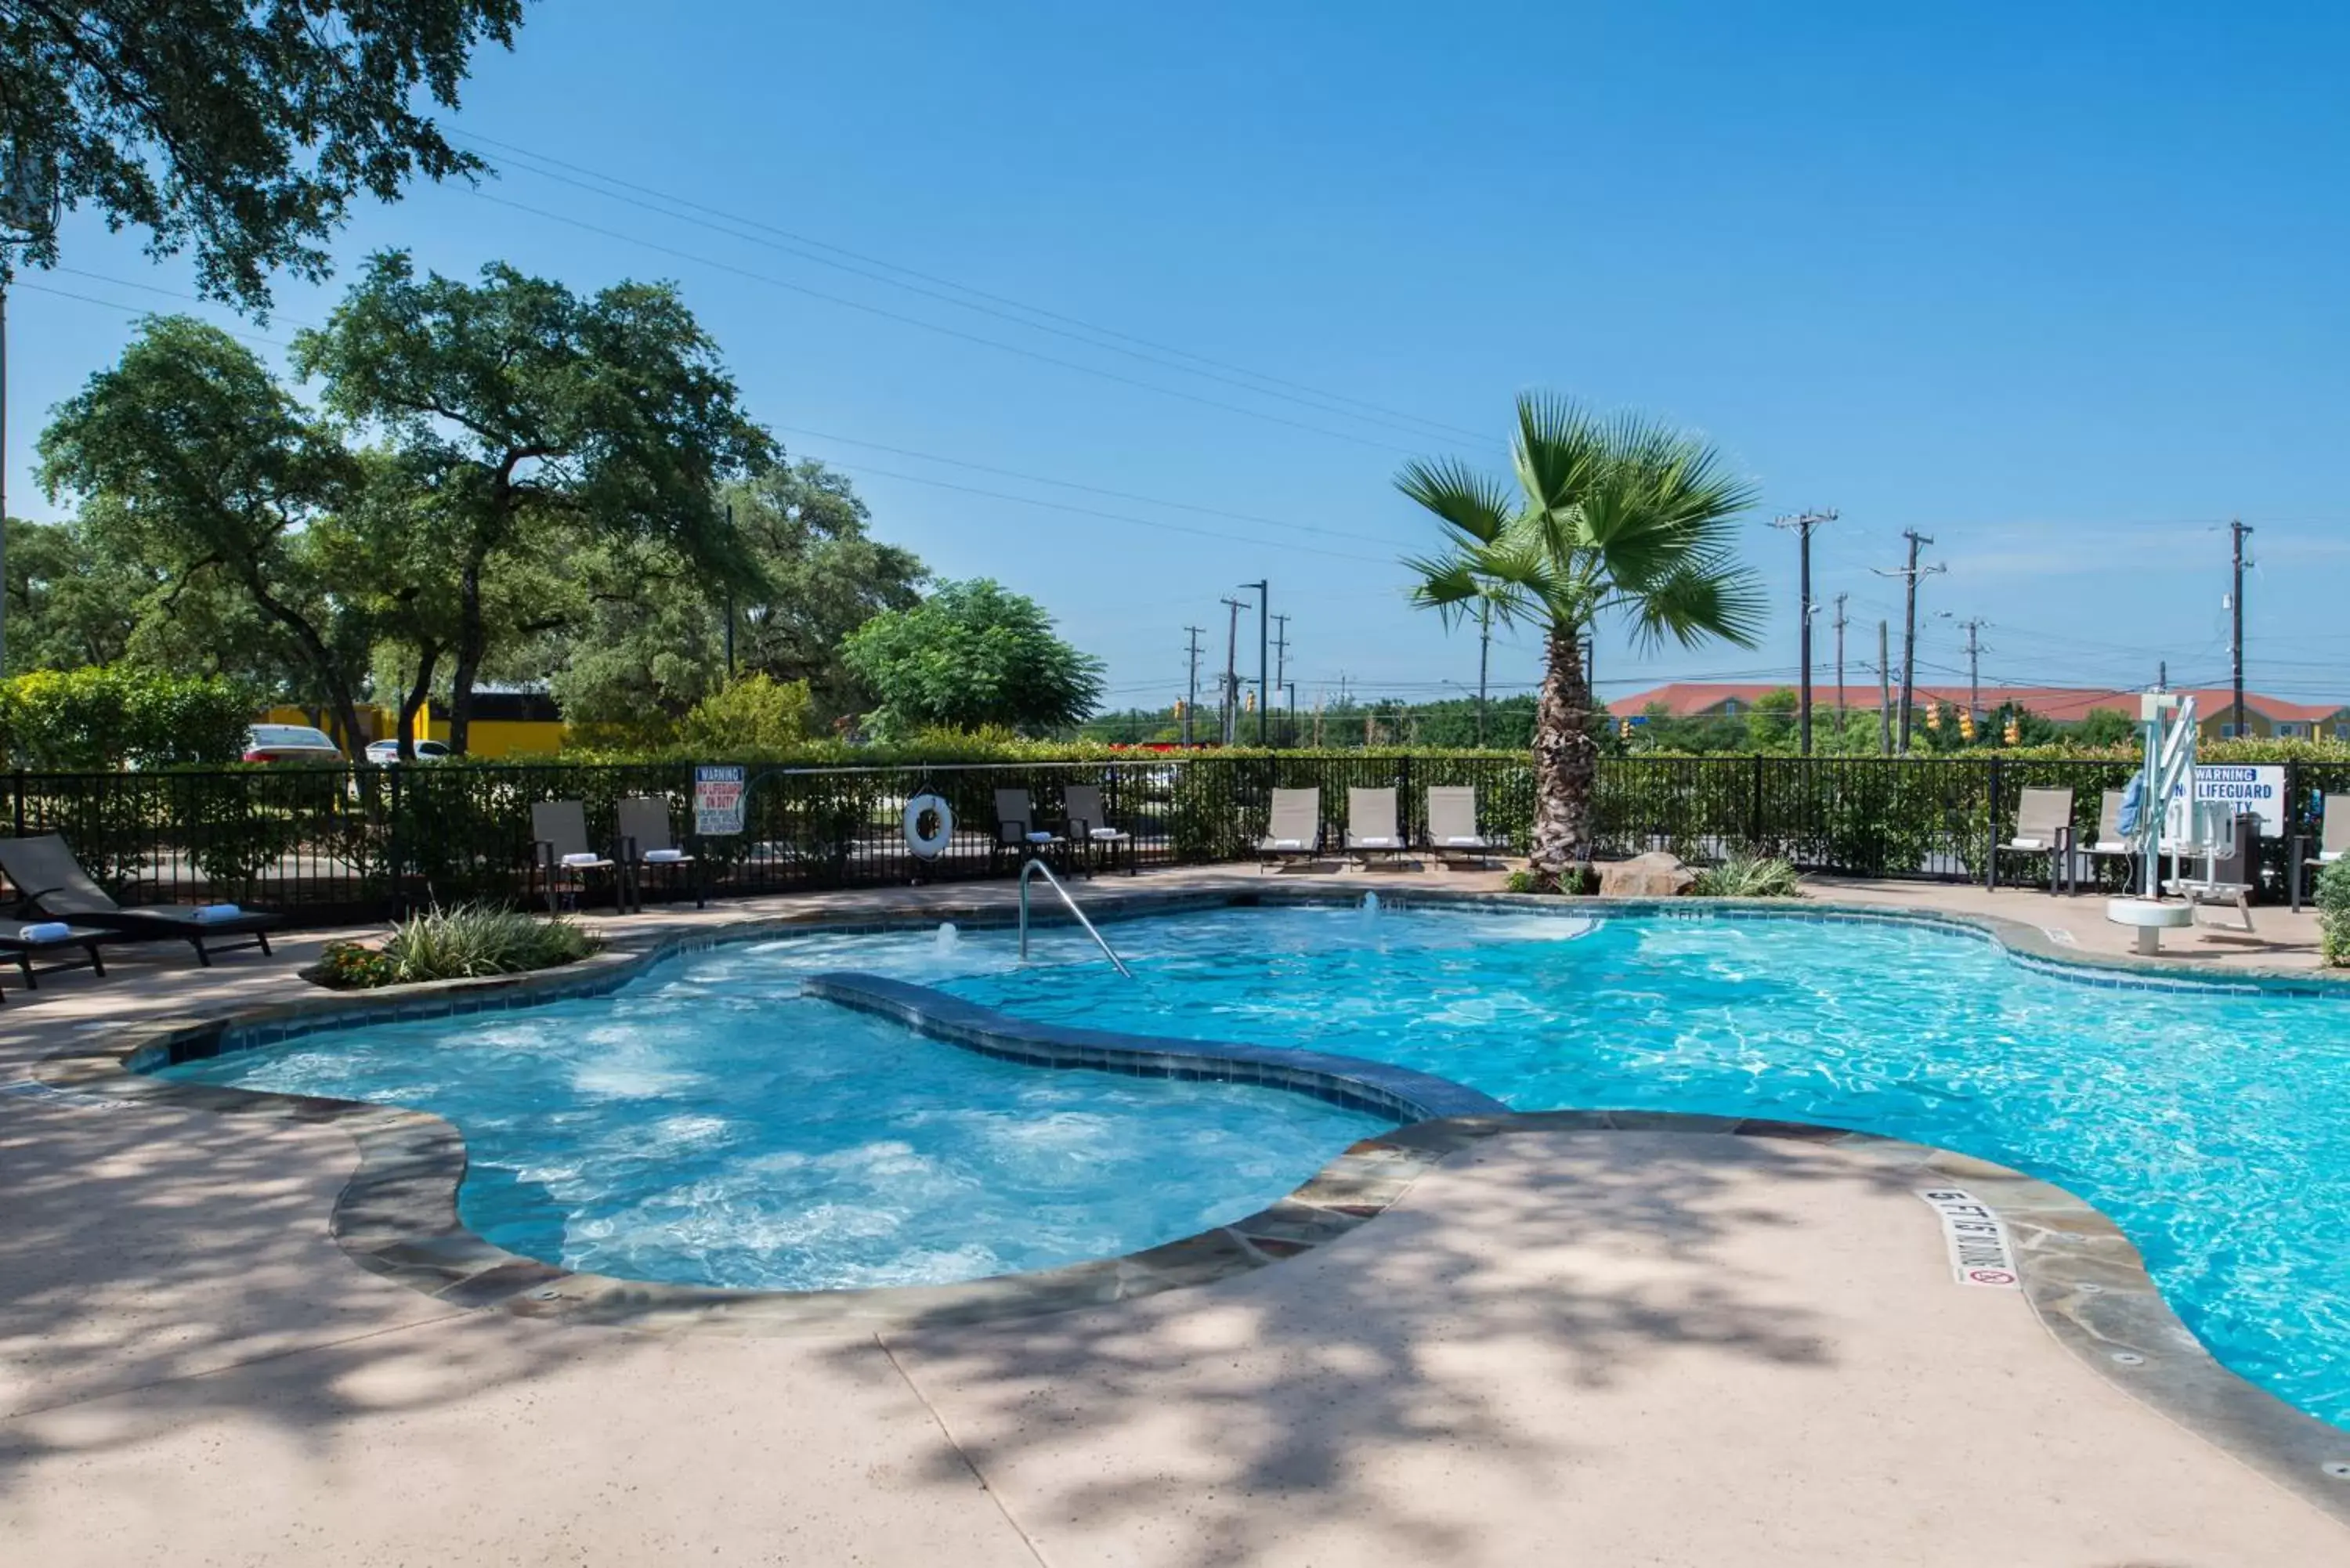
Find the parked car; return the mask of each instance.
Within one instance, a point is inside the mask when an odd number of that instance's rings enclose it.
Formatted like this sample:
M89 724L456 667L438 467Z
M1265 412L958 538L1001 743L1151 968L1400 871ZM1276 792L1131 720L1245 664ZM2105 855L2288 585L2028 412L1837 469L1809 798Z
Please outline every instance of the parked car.
M325 732L311 726L267 723L250 726L243 759L245 763L338 763L345 760L342 751Z
M399 763L399 742L395 738L371 742L365 749L366 761L380 765L391 765ZM438 762L452 754L445 742L425 740L413 742L412 750L415 760L421 762Z

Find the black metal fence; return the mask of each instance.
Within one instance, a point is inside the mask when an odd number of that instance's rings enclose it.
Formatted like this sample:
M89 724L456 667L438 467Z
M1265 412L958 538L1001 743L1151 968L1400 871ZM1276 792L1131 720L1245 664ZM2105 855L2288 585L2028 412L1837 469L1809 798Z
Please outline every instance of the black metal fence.
M94 876L129 896L150 899L224 898L288 910L314 922L370 918L434 901L523 898L530 888L532 803L571 798L584 803L592 844L609 843L619 799L663 798L681 842L691 835L692 768L685 764L545 765L13 774L10 824L16 834L62 833ZM1100 762L750 770L743 834L692 841L710 893L725 896L983 877L1010 869L997 841L996 791L1024 791L1039 826L1061 825L1069 784L1098 785L1110 824L1132 835L1116 867L1239 860L1265 829L1273 788L1317 787L1331 842L1345 825L1348 786L1395 786L1408 835L1422 833L1428 785L1474 784L1482 831L1522 852L1534 815L1533 771L1523 754L1303 753L1265 756L1167 755ZM1609 857L1663 848L1696 863L1745 850L1784 856L1806 870L1885 877L1981 878L1993 845L2012 836L2021 790L2037 784L2072 789L2077 838L2095 837L2103 792L2122 788L2132 770L2126 762L1709 756L1603 759L1596 800L1597 853ZM2286 763L2288 832L2314 836L2323 795L2350 791L2350 763ZM902 828L908 801L927 793L948 801L955 824L942 854L917 857ZM2282 888L2289 838L2262 839L2263 881ZM2022 855L2002 864L2002 881L2045 878L2045 860Z

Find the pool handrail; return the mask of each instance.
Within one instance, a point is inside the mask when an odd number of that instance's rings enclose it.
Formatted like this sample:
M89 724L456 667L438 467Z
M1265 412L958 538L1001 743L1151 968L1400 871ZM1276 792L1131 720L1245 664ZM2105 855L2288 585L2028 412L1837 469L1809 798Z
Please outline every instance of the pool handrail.
M1029 955L1030 897L1029 884L1032 873L1041 873L1074 917L1098 946L1103 954L1123 978L1132 979L1131 971L1103 937L1047 866L1040 858L1031 857L1022 866L1018 879L1018 950L1020 960L1024 962Z

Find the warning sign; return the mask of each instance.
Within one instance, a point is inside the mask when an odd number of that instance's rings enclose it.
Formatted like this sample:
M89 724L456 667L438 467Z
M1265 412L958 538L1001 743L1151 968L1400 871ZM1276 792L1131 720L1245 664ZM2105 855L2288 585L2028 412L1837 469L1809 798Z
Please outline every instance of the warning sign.
M2020 1272L2005 1227L1992 1210L1961 1189L1940 1188L1918 1190L1918 1196L1934 1209L1941 1220L1955 1279L1961 1284L1978 1287L2020 1289Z
M744 832L744 768L739 765L695 767L693 803L696 834L702 836L733 836Z
M2285 770L2282 764L2253 765L2198 765L2193 772L2192 798L2195 803L2215 805L2224 815L2249 814L2258 817L2260 836L2277 838L2285 833ZM2172 842L2187 838L2188 784L2184 780L2174 785L2166 818L2165 837Z

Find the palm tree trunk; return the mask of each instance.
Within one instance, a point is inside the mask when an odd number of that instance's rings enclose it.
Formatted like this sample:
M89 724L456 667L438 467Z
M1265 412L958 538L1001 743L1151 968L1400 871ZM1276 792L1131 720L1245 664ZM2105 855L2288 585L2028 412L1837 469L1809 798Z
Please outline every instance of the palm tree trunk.
M1590 860L1596 749L1592 732L1592 704L1577 629L1571 626L1552 627L1545 639L1545 673L1538 699L1533 743L1536 809L1530 861L1538 888L1555 892L1569 867Z

